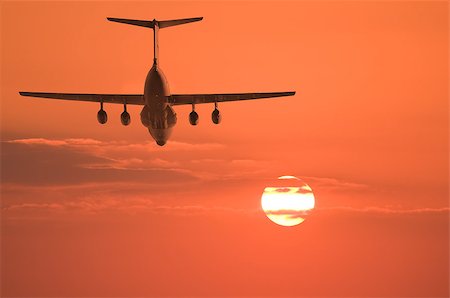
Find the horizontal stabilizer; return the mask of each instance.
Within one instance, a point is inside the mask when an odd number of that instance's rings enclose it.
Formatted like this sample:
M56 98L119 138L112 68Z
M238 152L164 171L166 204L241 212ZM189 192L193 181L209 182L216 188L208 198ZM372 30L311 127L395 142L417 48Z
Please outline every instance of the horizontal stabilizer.
M190 18L160 21L155 20L151 21L145 20L136 20L130 19L114 18L108 17L107 20L114 22L122 23L132 25L144 27L149 28L154 28L156 23L157 24L159 28L163 28L180 25L189 23L199 21L203 19L203 17Z
M158 24L160 28L164 28L174 26L185 24L193 22L200 21L204 18L202 17L197 17L195 18L178 19L174 20L158 21Z
M133 25L150 28L154 28L154 21L138 20L127 19L117 18L112 18L108 17L107 20L114 22L122 23L127 24Z

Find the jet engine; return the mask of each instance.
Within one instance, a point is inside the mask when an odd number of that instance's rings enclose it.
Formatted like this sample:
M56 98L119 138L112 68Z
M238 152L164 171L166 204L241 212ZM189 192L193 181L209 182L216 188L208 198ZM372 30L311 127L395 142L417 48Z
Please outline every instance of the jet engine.
M216 107L212 113L212 120L214 124L219 124L221 121L221 115L218 109Z
M197 125L199 120L199 116L197 112L193 111L189 114L189 121L191 125Z
M107 121L107 114L102 108L98 111L97 115L97 119L100 124L105 124Z
M149 110L147 106L146 107L145 105L140 114L141 121L144 126L148 128L150 127Z
M131 120L130 115L127 111L123 111L125 112L121 113L121 121L122 125L126 126L130 124Z

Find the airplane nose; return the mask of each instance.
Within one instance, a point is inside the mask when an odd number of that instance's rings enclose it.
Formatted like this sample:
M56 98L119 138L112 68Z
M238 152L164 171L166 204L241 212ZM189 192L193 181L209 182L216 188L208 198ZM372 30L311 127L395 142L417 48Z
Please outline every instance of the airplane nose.
M160 146L164 146L166 143L166 141L164 140L157 140L156 143Z
M167 142L168 138L169 138L171 133L171 129L157 129L150 127L149 126L149 130L150 134L155 141L156 141L157 145L162 146L164 146Z

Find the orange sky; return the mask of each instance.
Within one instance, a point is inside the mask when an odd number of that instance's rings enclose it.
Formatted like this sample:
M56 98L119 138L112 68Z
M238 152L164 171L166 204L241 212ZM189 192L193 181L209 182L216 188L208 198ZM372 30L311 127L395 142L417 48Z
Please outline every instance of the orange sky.
M50 296L54 297L133 296L449 296L448 107L448 2L369 1L241 2L10 2L1 2L1 215L1 296ZM169 81L172 93L200 93L298 91L294 97L219 105L224 120L218 127L209 120L214 105L199 105L200 125L192 128L188 121L189 107L175 107L179 121L168 144L158 148L139 120L140 107L129 107L133 122L128 128L120 125L121 106L105 105L110 121L103 127L96 122L97 104L26 98L18 96L17 91L112 93L140 93L153 59L151 30L107 22L106 16L142 19L168 19L203 16L202 22L160 30L160 63ZM317 208L304 223L292 228L277 226L266 218L259 205L263 189L280 175L296 175L313 188Z

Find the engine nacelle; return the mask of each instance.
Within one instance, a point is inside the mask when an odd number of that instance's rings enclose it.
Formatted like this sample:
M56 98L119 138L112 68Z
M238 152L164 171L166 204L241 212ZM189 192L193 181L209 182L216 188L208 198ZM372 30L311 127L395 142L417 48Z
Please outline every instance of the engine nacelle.
M189 114L189 121L191 125L197 125L199 121L199 116L197 112L193 111Z
M145 105L140 114L141 121L144 126L148 128L150 127L149 110L147 106L146 107Z
M130 114L126 111L124 111L121 115L121 121L122 125L126 126L130 124L131 120Z
M107 121L107 113L102 109L100 109L97 114L97 119L100 124L105 124Z
M212 113L212 120L214 124L219 124L221 121L221 115L218 109L216 107Z

